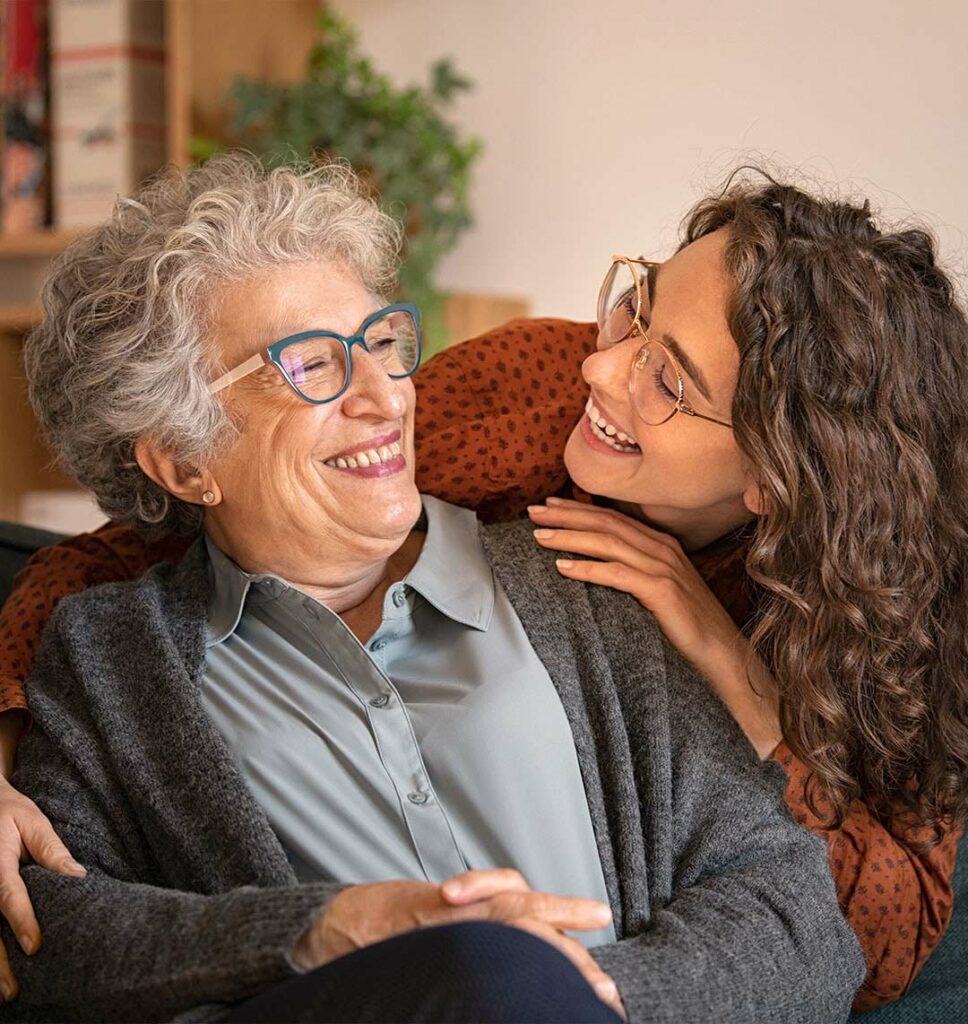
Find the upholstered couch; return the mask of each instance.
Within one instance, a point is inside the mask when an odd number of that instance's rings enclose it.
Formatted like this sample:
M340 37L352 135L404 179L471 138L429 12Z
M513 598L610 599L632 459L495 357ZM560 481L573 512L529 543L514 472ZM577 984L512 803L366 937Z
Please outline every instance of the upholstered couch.
M968 840L962 846L955 882L956 911L951 925L940 946L907 996L900 1002L857 1018L867 1024L951 1024L968 1020ZM0 604L9 596L14 576L35 550L60 540L59 535L6 523L0 523Z

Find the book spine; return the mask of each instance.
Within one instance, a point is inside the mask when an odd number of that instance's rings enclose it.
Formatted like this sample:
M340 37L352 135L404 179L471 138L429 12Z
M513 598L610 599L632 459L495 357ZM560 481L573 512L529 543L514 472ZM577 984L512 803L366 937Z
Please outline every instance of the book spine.
M158 0L52 0L51 13L52 36L51 58L54 219L59 227L88 227L108 217L118 197L133 192L143 177L163 165L165 157L164 110L164 64L162 7Z
M3 193L3 157L5 146L5 129L7 101L6 75L5 75L7 44L7 7L6 3L0 3L0 229L2 229L3 219L3 210L5 205Z
M3 69L3 81L5 98L2 163L0 167L2 203L0 214L0 230L5 234L21 234L37 230L49 223L49 174L47 65L46 54L46 6L43 0L6 0L6 24Z

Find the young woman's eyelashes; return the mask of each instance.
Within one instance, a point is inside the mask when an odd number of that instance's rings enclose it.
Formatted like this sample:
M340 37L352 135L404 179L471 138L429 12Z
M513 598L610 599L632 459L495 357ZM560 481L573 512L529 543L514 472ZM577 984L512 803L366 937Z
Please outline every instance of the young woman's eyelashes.
M667 384L664 378L664 366L653 371L653 378L659 391L670 398L674 400L678 399L678 394L671 389Z

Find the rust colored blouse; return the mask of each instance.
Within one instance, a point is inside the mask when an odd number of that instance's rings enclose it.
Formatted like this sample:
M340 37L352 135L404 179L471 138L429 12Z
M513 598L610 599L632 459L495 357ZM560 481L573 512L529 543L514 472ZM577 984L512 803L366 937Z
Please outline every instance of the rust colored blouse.
M581 414L588 390L580 378L580 362L595 345L595 325L553 320L519 320L437 355L417 374L417 481L421 490L477 511L487 521L520 517L528 504L571 491L561 456L565 441ZM782 743L774 756L788 773L786 799L797 820L825 839L843 913L863 943L869 974L854 1003L857 1010L871 1009L902 996L944 933L952 911L951 882L959 833L951 833L930 850L914 850L857 803L839 830L808 809L803 794L808 771ZM14 592L0 613L0 711L28 708L23 688L44 623L60 598L97 583L137 577L158 560L179 558L189 543L182 537L147 543L128 527L108 523L93 533L80 535L37 553L20 575ZM735 621L742 626L750 614L752 596L741 545L720 543L694 557L695 563Z

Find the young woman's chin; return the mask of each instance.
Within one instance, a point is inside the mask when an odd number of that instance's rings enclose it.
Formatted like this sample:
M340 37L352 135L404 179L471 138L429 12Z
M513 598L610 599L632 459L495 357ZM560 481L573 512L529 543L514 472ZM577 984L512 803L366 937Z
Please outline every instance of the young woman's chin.
M578 487L591 494L619 501L641 502L642 482L639 476L642 466L642 453L631 454L596 450L583 434L581 421L574 429L565 447L564 460L569 477Z

